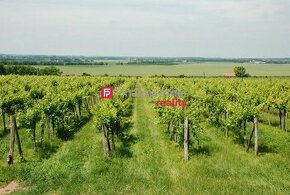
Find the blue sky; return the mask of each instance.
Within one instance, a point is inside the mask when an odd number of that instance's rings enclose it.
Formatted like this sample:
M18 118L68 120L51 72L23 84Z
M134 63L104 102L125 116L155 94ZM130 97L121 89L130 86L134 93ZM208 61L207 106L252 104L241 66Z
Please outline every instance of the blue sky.
M113 56L191 56L214 57L290 57L290 0L145 0L38 0L0 0L0 53L33 54L82 55Z

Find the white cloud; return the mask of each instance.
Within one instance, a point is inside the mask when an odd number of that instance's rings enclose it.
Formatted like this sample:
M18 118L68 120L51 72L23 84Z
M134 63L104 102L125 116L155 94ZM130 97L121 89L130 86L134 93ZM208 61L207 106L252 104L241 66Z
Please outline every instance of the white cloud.
M0 53L43 53L105 55L157 55L206 56L284 56L290 54L290 47L284 44L290 40L288 35L290 28L288 20L290 16L290 3L286 0L183 0L101 0L97 1L89 0L28 0L24 2L15 0L0 0Z

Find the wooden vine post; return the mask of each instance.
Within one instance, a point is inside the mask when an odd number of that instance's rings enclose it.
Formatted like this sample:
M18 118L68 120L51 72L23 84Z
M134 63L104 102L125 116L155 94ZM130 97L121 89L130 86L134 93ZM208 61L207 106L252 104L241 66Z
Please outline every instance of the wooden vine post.
M18 131L17 125L16 125L15 126L15 131L17 144L20 157L21 157L21 161L25 161L22 148L21 143L20 137ZM16 123L15 121L15 125Z
M16 137L17 144L20 157L21 157L21 161L25 161L21 145L20 137L18 131L16 123L16 119L15 114L11 114L13 115L10 115L10 127L11 125L10 132L10 145L9 154L7 160L8 165L12 165L13 163L14 157L14 153L15 137Z
M255 117L253 121L253 129L250 135L250 137L248 141L246 150L248 153L249 147L250 149L251 141L254 134L255 140L254 145L255 155L258 155L259 149L259 141L258 126L258 118Z
M255 142L255 147L254 145L255 151L255 155L258 155L258 119L256 118L254 118L254 128Z
M102 124L103 136L103 142L104 154L108 156L110 152L111 148L110 147L109 136L108 127L104 124Z
M189 132L188 123L188 119L189 118L185 117L184 122L184 160L186 160L187 162L189 154L188 149L189 151Z
M7 160L8 165L12 165L13 164L14 150L15 137L16 123L16 119L14 114L12 115L10 115L10 145L9 154Z

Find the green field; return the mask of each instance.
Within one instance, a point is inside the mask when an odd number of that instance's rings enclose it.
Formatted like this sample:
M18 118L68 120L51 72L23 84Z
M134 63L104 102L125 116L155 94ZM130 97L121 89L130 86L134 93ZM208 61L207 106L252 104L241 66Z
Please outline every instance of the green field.
M118 65L96 66L58 66L65 75L80 75L86 73L93 75L102 75L106 74L111 75L120 75L120 74L128 76L150 76L157 75L176 76L180 75L193 76L210 76L221 76L225 73L232 72L235 66L244 66L249 74L253 76L290 76L290 64L254 64L232 63L197 63L193 64L167 65Z

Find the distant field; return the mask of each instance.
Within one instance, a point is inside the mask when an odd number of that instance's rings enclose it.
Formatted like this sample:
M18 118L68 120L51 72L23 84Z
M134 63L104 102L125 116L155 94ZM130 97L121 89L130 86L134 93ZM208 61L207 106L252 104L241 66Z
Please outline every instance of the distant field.
M163 75L170 76L186 75L187 76L203 76L205 73L205 76L220 76L227 72L231 72L235 66L244 66L248 72L253 76L290 76L290 64L259 64L225 63L197 63L193 64L167 65L119 65L97 66L58 66L65 75L80 75L86 73L93 75L102 75L106 74L111 75L116 75L141 76Z

